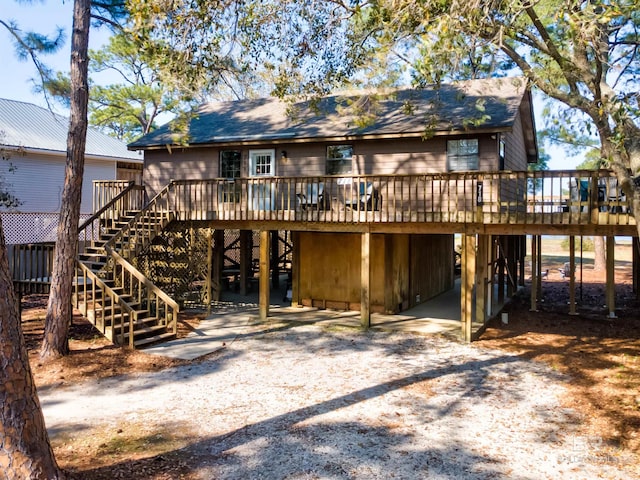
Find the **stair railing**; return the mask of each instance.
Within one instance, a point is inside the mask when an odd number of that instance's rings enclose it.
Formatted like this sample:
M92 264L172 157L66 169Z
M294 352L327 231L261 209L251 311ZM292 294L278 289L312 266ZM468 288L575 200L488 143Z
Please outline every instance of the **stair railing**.
M123 292L132 298L134 303L141 305L141 308L146 308L157 319L158 325L164 326L170 333L177 334L177 322L179 310L179 305L166 293L147 278L143 273L138 270L120 255L108 246L105 246L105 249L114 262L114 280L124 289ZM132 342L134 324L133 321L137 321L137 316L134 312L130 317L132 322L130 326L131 330L130 338L130 342Z
M109 225L113 226L115 222L121 216L133 205L138 205L142 206L144 195L144 187L137 185L131 180L126 187L79 226L79 237L81 242L85 245L89 242L95 242L99 237L101 230Z
M117 285L124 289L122 295L133 298L135 302L154 311L157 321L175 335L177 332L178 304L114 250L127 234L128 245L121 245L126 253L134 255L158 234L170 220L170 209L161 207L161 202L168 198L170 184L164 190L154 197L128 224L102 246L112 261L113 275ZM95 299L91 302L85 301L85 316L92 309L96 327L105 335L108 322L112 323L112 341L124 346L128 330L128 346L134 347L134 333L137 316L136 312L127 301L118 294L87 266L78 261L79 274L77 278L75 307L79 307L79 299L82 293L85 299L94 298L98 292L102 298L110 298L112 305L118 304L128 317L128 325L125 329L124 317L117 317L113 310L106 314L104 308L97 310ZM144 190L131 182L128 186L81 225L79 230L84 233L84 241L94 242L99 236L100 230L95 231L96 225L101 228L110 220L112 226L131 204L131 200L127 198L133 191ZM134 233L144 232L144 235L129 235L134 228Z
M119 230L104 246L114 250L120 250L124 259L128 261L132 259L141 251L148 246L151 242L163 229L171 220L173 214L170 208L170 197L173 186L173 181L161 191L129 221L127 225Z
M119 345L125 345L125 330L129 333L128 345L132 348L134 347L134 327L135 313L132 307L88 267L77 261L79 273L76 277L76 292L74 306L82 311L84 317L89 317L89 313L92 312L94 326L103 334ZM108 297L113 305L118 305L122 308L119 313L113 308L107 310L105 301ZM81 308L79 300L82 295L85 300ZM97 308L97 298L101 299L101 308ZM125 326L125 313L128 318L128 325ZM109 337L107 330L110 326L112 333ZM89 302L89 294L92 300Z

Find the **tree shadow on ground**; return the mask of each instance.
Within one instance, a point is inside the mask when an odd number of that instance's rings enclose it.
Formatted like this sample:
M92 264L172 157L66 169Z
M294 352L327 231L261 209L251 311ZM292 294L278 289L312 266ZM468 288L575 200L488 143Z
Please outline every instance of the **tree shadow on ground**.
M578 403L569 406L579 409L593 424L593 429L615 448L620 447L630 452L640 452L640 438L636 435L640 428L640 350L640 305L630 285L616 285L617 301L616 318L608 318L603 284L597 283L585 283L583 297L577 292L577 315L568 315L568 283L548 282L543 285L543 302L538 302L538 312L530 311L530 291L528 286L504 309L509 314L507 326L495 318L480 339L478 345L515 352L523 358L541 361L570 376L569 382L575 394L570 397Z

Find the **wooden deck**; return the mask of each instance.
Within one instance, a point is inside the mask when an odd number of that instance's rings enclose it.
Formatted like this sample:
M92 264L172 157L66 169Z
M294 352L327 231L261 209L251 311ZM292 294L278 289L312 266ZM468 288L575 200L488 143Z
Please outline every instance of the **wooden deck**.
M298 177L270 177L174 181L153 200L156 209L170 213L178 220L199 220L220 223L226 228L309 230L436 233L611 235L635 235L637 230L627 202L610 171L547 171L537 172L454 173L447 174Z

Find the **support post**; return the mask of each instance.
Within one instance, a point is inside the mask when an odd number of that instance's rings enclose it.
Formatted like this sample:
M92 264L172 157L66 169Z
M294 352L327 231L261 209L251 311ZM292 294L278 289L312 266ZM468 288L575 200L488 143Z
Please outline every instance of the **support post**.
M221 297L221 284L222 274L224 267L224 229L215 229L213 235L213 240L214 244L213 249L213 297L214 301L220 301Z
M519 283L518 281L519 286L524 287L525 283L525 268L526 246L526 235L520 235L519 238L519 250L518 248L519 255L518 259L519 263Z
M541 263L542 255L542 236L539 235L537 239L537 299L541 301L542 299L542 261Z
M497 258L498 266L498 296L497 300L499 305L504 305L505 299L505 275L506 261L504 245L504 236L498 236L498 260Z
M576 309L575 282L576 263L575 262L575 236L571 235L569 238L570 260L569 263L569 305L570 303L569 314L572 315L577 315ZM565 271L565 275L567 274Z
M487 279L488 263L488 255L490 236L486 235L478 235L476 279L476 303L475 314L476 322L486 324L487 316L487 303L488 283Z
M300 233L296 231L291 232L292 250L292 255L291 276L292 286L291 284L292 291L291 306L296 307L301 307L300 302Z
M278 289L280 285L279 278L279 238L279 232L275 230L271 232L271 269L272 273L271 284L274 289Z
M538 254L537 242L538 238L536 235L532 235L531 239L531 302L530 311L535 312L537 311L537 288L538 284L537 280L538 262L539 260L537 256Z
M640 290L639 286L640 282L640 239L637 237L632 237L632 268L633 290L636 296L636 300L640 300Z
M248 294L249 275L252 268L251 262L252 264L252 231L248 230L240 230L240 273L239 277L240 285L240 294L244 296Z
M214 274L213 263L213 236L212 229L209 228L207 231L207 266L205 284L205 299L207 307L207 313L211 313L212 291L212 278Z
M364 329L369 328L371 324L370 299L370 282L371 278L370 265L370 248L371 236L370 232L364 232L361 237L361 320L361 324Z
M476 239L475 235L471 235L463 234L462 262L461 269L462 269L461 290L461 324L463 341L467 342L471 342L472 336L472 329L473 313L472 309L473 301L473 290L476 273Z
M269 269L270 259L270 231L264 230L260 232L260 248L259 271L259 315L261 321L266 321L269 312L270 294Z
M613 319L617 318L615 311L615 253L614 255L615 247L615 236L606 236L606 291L608 314L608 318Z

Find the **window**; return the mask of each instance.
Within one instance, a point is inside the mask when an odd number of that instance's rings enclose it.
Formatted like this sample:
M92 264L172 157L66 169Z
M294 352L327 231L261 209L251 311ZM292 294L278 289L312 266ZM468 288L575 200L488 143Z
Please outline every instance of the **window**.
M505 140L501 137L499 141L499 170L504 170L505 168L505 155L506 145Z
M223 202L239 203L240 199L241 186L232 180L241 176L241 151L221 151L220 156L220 169L219 176L228 179L228 183L224 183L219 186L220 192L220 201Z
M234 178L240 177L241 171L241 151L221 151L220 156L220 177L229 179Z
M275 150L271 149L265 149L263 150L251 150L249 153L249 172L250 176L273 176L275 173L274 166L275 168Z
M478 152L478 139L462 139L458 140L449 140L447 143L447 153L448 171L463 171L478 170L478 161L479 157Z
M353 145L336 145L327 147L326 173L329 175L333 175L348 174L352 172Z

